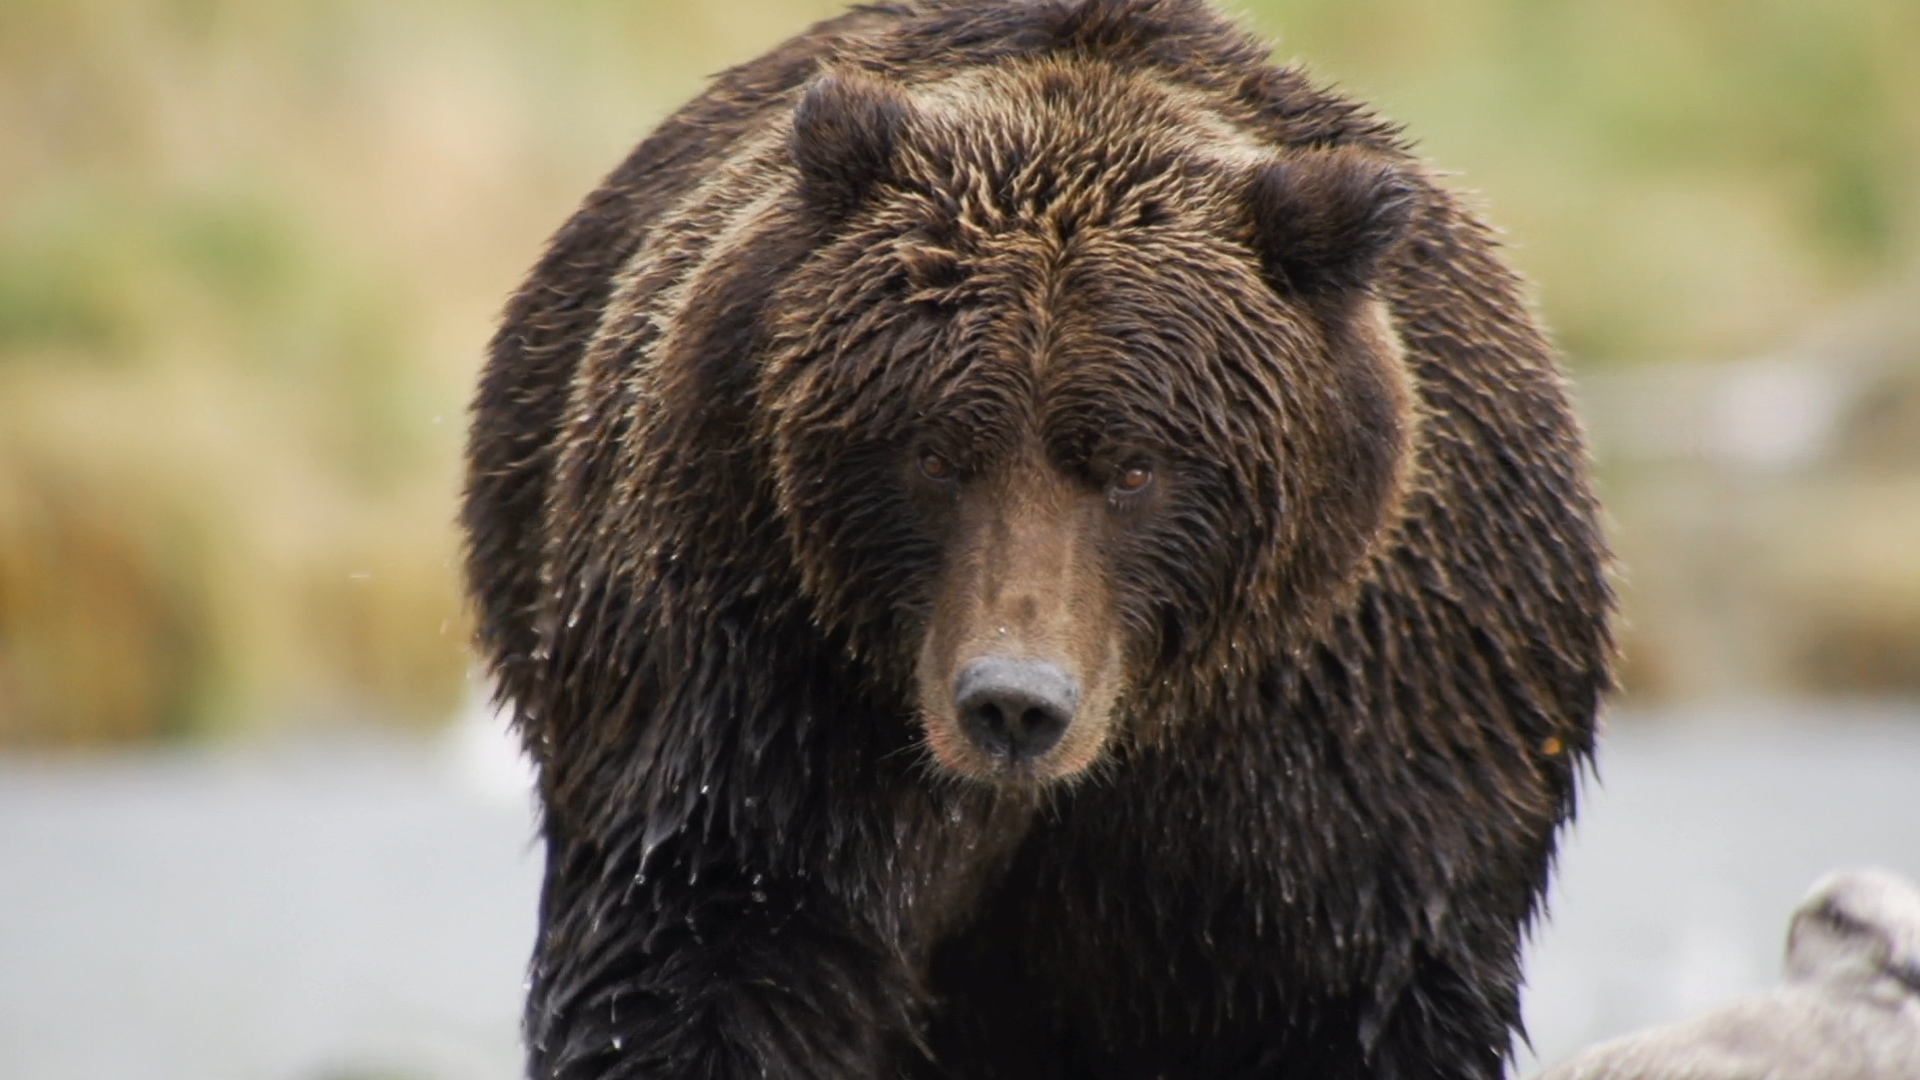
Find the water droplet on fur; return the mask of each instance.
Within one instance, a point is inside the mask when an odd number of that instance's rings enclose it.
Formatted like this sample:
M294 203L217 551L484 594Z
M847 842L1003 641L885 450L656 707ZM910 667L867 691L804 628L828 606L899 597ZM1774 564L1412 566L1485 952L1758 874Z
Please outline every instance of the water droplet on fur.
M1004 625L997 628L998 635L1003 637L1010 635L1010 628Z
M704 795L708 794L710 790L710 784L703 783L699 789L699 794Z
M570 613L566 621L566 626L570 629L577 627L581 617L580 612L576 610Z
M649 822L642 840L640 855L640 868L642 872L640 876L644 878L644 868L656 850L675 830L667 821L657 819Z
M616 1051L623 1050L624 1042L623 1036L617 1034L611 1037L612 1048Z

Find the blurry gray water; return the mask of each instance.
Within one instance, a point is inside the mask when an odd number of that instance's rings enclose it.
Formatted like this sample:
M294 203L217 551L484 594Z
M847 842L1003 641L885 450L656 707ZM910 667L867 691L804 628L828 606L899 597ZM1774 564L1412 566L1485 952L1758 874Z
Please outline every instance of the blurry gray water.
M523 789L503 746L476 719L443 745L372 743L62 762L0 759L0 1077L40 1080L345 1080L360 1077L503 1080L517 1075L516 1017L538 883L538 853ZM1774 981L1787 914L1812 879L1830 868L1875 862L1920 879L1920 709L1768 708L1615 720L1562 861L1551 912L1529 957L1528 1018L1542 1061L1599 1038L1678 1017Z
M7 1080L507 1080L518 1075L517 1019L524 965L533 935L539 855L525 798L499 798L441 747L388 743L70 763L0 762L0 1078Z

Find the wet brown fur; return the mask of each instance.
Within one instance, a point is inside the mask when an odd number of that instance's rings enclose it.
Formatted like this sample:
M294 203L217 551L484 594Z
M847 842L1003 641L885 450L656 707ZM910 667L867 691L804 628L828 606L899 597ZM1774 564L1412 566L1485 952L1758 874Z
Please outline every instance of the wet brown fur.
M535 1075L1495 1077L1518 1022L1518 955L1608 682L1610 599L1582 444L1549 349L1489 237L1376 117L1266 59L1257 43L1191 0L929 1L859 8L730 73L658 129L564 227L509 308L476 400L465 522L483 646L539 767L548 863L526 1026ZM954 728L947 696L957 667L1001 641L1068 666L1089 690L1066 740L1029 775L999 777ZM1110 479L1135 459L1152 463L1152 485L1118 499ZM914 471L927 451L956 465L949 484Z

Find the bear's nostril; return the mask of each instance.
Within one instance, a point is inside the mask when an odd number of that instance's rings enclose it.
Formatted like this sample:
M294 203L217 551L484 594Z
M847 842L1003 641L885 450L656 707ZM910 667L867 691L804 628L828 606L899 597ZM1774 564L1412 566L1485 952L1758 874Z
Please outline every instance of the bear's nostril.
M1058 666L1044 661L986 656L967 665L955 681L955 704L964 734L974 745L991 756L1016 764L1043 756L1059 742L1072 722L1080 694L1078 683Z
M1030 740L1043 740L1050 744L1057 740L1069 718L1057 711L1038 707L1029 707L1021 712L1019 723L1022 734Z

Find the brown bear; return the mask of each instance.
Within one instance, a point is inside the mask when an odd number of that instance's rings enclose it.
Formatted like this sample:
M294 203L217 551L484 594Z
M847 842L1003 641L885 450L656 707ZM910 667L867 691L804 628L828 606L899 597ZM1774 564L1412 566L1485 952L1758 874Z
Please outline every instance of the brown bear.
M857 8L734 70L659 127L566 224L506 312L475 405L464 521L482 645L539 769L547 863L525 1026L532 1074L548 1077L1498 1077L1518 1026L1519 956L1609 681L1609 582L1583 448L1554 358L1487 231L1413 157L1393 126L1286 67L1199 0L909 0Z

